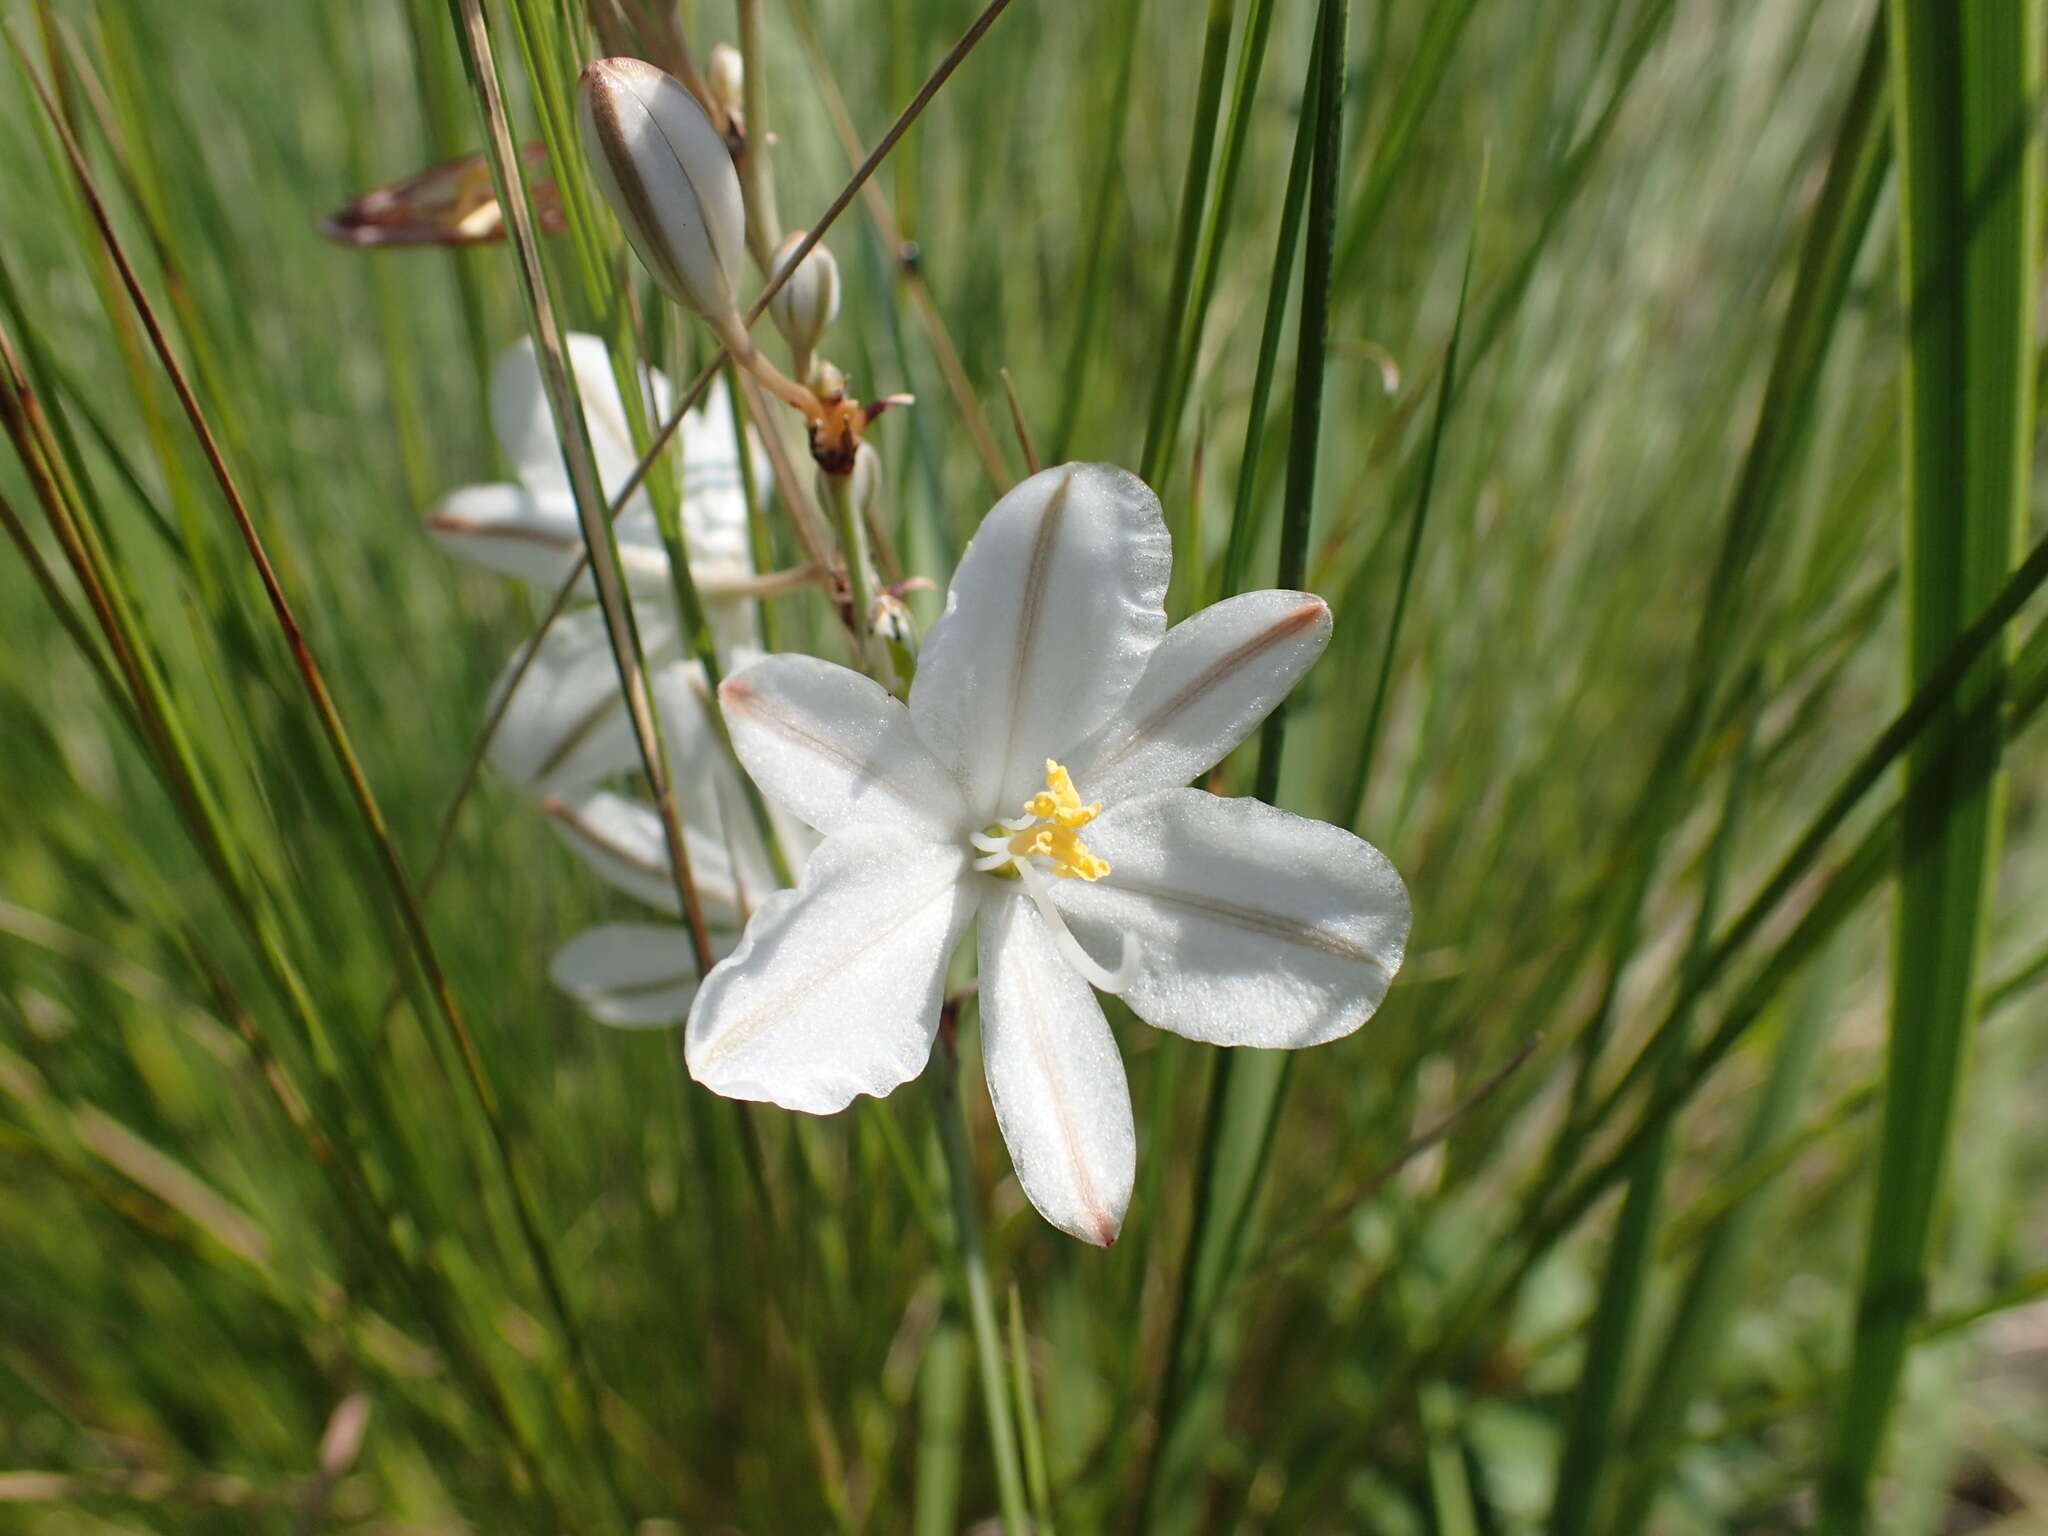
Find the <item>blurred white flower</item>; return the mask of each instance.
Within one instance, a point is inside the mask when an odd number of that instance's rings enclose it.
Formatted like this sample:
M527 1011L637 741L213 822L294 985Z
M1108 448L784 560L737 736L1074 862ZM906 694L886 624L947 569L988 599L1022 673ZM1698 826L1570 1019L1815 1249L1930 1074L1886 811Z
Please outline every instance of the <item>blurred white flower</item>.
M1321 599L1298 592L1258 591L1221 602L1168 631L1162 606L1172 551L1156 496L1134 476L1104 465L1045 470L1016 487L993 508L961 561L944 614L927 636L907 709L866 677L811 657L770 656L731 676L721 693L738 756L766 795L823 835L796 890L771 895L699 992L687 1028L690 1071L717 1092L815 1113L835 1113L860 1093L882 1096L922 1071L935 1036L949 956L977 915L984 1065L999 1122L1027 1197L1057 1227L1093 1243L1113 1241L1128 1203L1135 1166L1134 1124L1120 1055L1092 987L1117 993L1146 1022L1209 1043L1291 1049L1343 1037L1375 1012L1401 962L1410 920L1408 895L1387 858L1351 833L1247 799L1223 799L1183 786L1222 759L1285 695L1326 645L1331 619Z
M497 771L543 806L562 839L607 882L664 914L679 910L659 814L653 804L618 788L642 767L602 616L588 604L568 610L542 635L493 736L488 759ZM711 719L702 669L686 656L673 611L667 559L643 490L629 499L616 524L699 896L717 953L731 949L749 913L779 885L736 769ZM444 548L553 593L584 549L572 493L531 344L523 341L506 353L493 373L491 400L494 427L519 483L470 486L449 495L428 516L427 526ZM684 537L721 653L744 660L755 656L749 541L730 405L721 382L682 423ZM672 1024L683 1019L696 988L695 963L687 930L676 924L607 924L574 938L554 957L555 982L604 1022L629 1026ZM568 348L605 492L615 497L638 460L603 340L571 335ZM651 418L672 409L673 391L659 371L641 370ZM798 860L809 835L793 826L777 828L786 855ZM519 671L524 649L501 675L493 705ZM577 595L592 594L586 575Z
M641 765L603 620L593 608L562 616L543 636L506 709L490 750L491 765L542 805L557 833L588 867L617 889L673 919L681 914L660 816L652 802L619 788ZM700 667L679 657L680 645L672 625L642 624L649 671L700 906L717 953L729 953L750 913L780 884L747 800L744 785L712 722ZM602 1022L631 1027L666 1025L682 1020L696 989L696 964L688 931L674 922L607 924L572 939L551 961L553 980ZM797 860L810 838L800 827L776 827L786 855Z
M590 608L563 615L542 637L509 702L490 746L490 764L543 807L558 835L584 863L613 887L671 918L681 915L661 819L654 803L621 787L642 767L601 614ZM740 777L711 720L701 668L684 657L672 624L642 621L642 637L697 894L716 954L729 953L752 911L780 885ZM608 924L573 938L552 960L553 980L602 1022L631 1027L675 1024L684 1017L697 986L696 963L688 930L677 923ZM783 818L776 823L777 841L798 870L809 832ZM497 687L500 694L521 660L515 656Z
M585 550L573 493L532 342L525 338L504 352L493 371L489 398L494 431L518 482L483 484L457 489L435 506L426 519L428 530L448 551L479 565L517 577L552 595L575 567ZM676 434L683 465L681 524L694 578L721 645L743 644L753 639L752 600L754 573L731 404L722 380L684 418ZM604 493L613 499L630 479L639 461L605 342L595 335L576 333L567 337L567 349ZM672 600L668 563L644 486L636 489L614 523L624 575L640 609ZM662 372L639 369L648 421L663 422L674 407L674 390ZM579 582L578 596L594 595L587 571Z

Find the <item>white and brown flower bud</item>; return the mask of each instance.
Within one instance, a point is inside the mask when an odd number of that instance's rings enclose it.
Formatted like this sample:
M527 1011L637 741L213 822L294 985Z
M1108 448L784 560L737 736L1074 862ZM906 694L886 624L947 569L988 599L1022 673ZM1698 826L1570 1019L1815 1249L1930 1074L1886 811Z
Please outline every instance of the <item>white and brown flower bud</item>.
M838 314L840 303L840 280L836 262L822 242L812 247L769 301L769 313L791 349L795 372L800 379L809 373L810 360L824 334ZM805 230L792 230L776 249L769 263L771 279L782 272L806 237Z
M594 178L640 258L670 298L700 314L724 340L744 336L735 305L736 276L745 258L745 214L740 185L723 137L694 96L678 80L642 60L620 57L597 60L585 68L579 86L579 128Z

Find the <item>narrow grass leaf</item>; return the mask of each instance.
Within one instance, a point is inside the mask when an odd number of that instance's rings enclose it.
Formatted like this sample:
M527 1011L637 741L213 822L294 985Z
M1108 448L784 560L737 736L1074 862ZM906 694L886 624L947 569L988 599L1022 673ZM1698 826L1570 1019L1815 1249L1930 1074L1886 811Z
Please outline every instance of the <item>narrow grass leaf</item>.
M2033 435L2033 338L2039 235L2040 7L2030 2L1959 8L1931 0L1894 0L1888 9L1901 183L1900 276L1907 314L1906 429L1907 684L1917 688L2008 579L2029 504ZM1974 1025L1977 969L2000 840L2005 648L1998 646L1964 676L1942 714L1958 743L1952 752L1923 745L1908 753L1901 819L1899 907L1893 950L1893 1000L1876 1183L1849 1366L1821 1480L1822 1531L1861 1531L1912 1331L1926 1309L1926 1275L1944 1183L1952 1120Z

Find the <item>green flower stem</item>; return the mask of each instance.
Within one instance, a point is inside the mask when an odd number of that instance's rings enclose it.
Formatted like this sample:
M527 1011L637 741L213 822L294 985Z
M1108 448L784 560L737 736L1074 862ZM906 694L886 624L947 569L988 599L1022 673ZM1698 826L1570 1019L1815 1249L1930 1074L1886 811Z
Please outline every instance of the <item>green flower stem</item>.
M828 498L836 536L846 568L849 598L853 611L853 632L862 669L873 673L877 667L872 625L874 590L864 523L854 502L853 487L854 474L825 474L820 477Z
M993 1300L993 1290L982 1246L975 1201L973 1173L963 1109L958 1090L958 1057L950 1040L942 1039L934 1061L937 1069L926 1074L932 1085L938 1133L945 1159L952 1199L954 1239L968 1305L982 1387L983 1402L995 1459L1004 1536L1022 1536L1030 1529L1018 1450L1006 1388L1002 1349Z

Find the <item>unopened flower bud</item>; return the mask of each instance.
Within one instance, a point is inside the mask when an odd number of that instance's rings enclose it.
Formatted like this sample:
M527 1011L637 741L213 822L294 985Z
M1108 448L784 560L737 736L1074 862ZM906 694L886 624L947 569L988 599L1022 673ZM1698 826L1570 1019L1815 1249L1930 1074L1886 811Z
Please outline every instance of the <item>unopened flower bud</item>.
M706 83L715 102L730 118L740 114L743 97L744 67L743 58L737 48L722 42L713 46L708 56L705 73Z
M843 401L847 394L847 382L842 371L829 361L820 361L809 373L807 382L822 400L829 402Z
M579 86L579 128L594 177L638 255L667 295L706 319L723 339L743 335L734 303L735 276L745 256L745 214L740 185L722 135L696 99L679 81L645 61L621 57L598 60L584 69Z
M853 505L864 517L872 517L881 479L878 453L870 443L862 442L857 450L854 462L851 486Z
M790 347L798 376L808 372L809 360L824 334L839 312L840 282L836 261L822 243L813 246L769 301L769 313ZM793 230L779 245L768 263L771 277L782 272L807 235L804 230Z
M901 653L908 652L914 655L915 645L914 616L905 601L893 592L883 590L876 595L869 614L870 628L890 649L901 671Z

